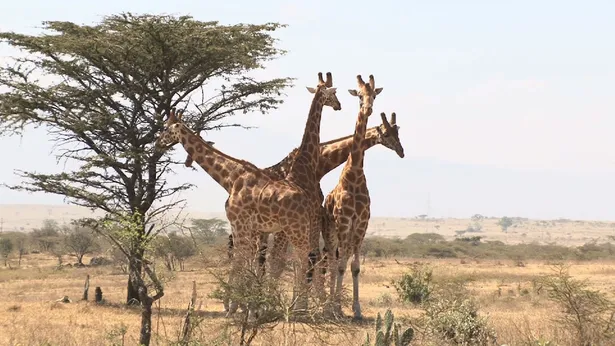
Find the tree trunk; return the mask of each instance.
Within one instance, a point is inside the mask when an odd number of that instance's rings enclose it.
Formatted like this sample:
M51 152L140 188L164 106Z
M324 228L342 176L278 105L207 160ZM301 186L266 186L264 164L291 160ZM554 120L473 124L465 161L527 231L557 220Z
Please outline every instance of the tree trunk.
M142 303L142 309L141 318L142 316L141 325L140 338L139 345L149 346L151 338L151 323L152 311L153 299L146 294L145 292L145 296ZM148 291L144 286L143 290Z
M142 273L142 268L141 261L143 257L142 252L136 252L138 253L132 254L133 258L129 259L130 263L128 267L129 274L127 286L127 299L126 301L128 305L138 305L141 301L138 290L138 287L134 284L130 278L134 275L141 277Z
M88 298L89 284L90 275L88 274L86 277L85 283L84 286L84 290L82 298L82 300L86 300L87 302Z

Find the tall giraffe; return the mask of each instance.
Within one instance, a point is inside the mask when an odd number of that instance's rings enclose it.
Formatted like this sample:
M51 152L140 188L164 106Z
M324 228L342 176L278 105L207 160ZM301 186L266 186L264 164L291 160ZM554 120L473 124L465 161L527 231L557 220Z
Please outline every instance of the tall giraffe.
M399 138L399 127L396 123L395 113L393 113L390 123L386 118L382 119L382 124L367 129L365 139L363 143L363 150L367 150L372 147L379 144L397 153L399 157L404 158L404 150ZM351 135L320 143L320 156L318 172L317 176L321 178L333 170L346 161L350 152L353 140L353 135ZM297 152L296 148L284 158L276 164L262 169L265 174L276 180L284 179ZM270 252L271 266L281 263L288 247L289 239L282 232L275 234L272 250ZM267 242L268 234L262 238L259 261L260 265L264 265L265 259L264 255L267 249ZM276 268L272 268L273 277L278 278L281 273L282 267L277 266ZM231 255L233 246L232 235L229 235L228 250ZM188 153L185 164L188 168L192 166L192 158ZM209 142L212 146L214 142Z
M384 116L381 125L367 129L365 138L362 148L364 151L380 144L393 151L395 151L400 158L404 158L404 150L399 137L399 127L396 123L396 116L393 112L390 123ZM351 150L353 139L352 135L321 143L321 157L318 172L318 176L322 178L331 171L335 169L347 160ZM279 277L283 268L279 265L284 262L284 257L286 254L289 242L288 238L282 233L278 233L274 236L272 249L269 253L271 270L273 277ZM285 174L286 166L286 162L293 153L275 165L264 169L277 171L277 174ZM261 245L263 251L267 249L265 246ZM325 256L329 257L326 252L327 248L325 246ZM264 258L260 258L261 263L264 263ZM233 244L231 240L228 244Z
M230 196L226 206L226 213L232 227L236 250L243 250L247 253L255 253L253 246L258 242L258 232L285 232L298 253L297 264L300 273L306 273L308 269L308 254L314 250L311 233L315 228L311 224L315 218L311 206L313 201L304 190L295 183L284 180L274 180L263 174L261 170L249 162L233 158L221 152L205 142L202 138L190 130L181 120L183 112L176 115L174 109L169 115L165 127L156 142L156 147L167 149L180 142L188 154L219 184L229 192ZM229 282L233 286L236 282L238 273L241 268L241 256L234 256ZM330 102L331 92L319 92L320 102ZM236 312L238 302L231 302L228 314ZM306 281L299 279L297 283L302 291L305 287ZM304 278L306 275L297 275Z
M309 156L304 155L302 162L298 154L301 148L295 150L294 153L287 162L287 169L284 175L276 175L274 171L263 171L264 175L274 180L286 179L288 173L294 170L295 174L294 182L302 187L305 192L313 198L314 183L318 188L319 198L318 203L319 207L324 197L319 185L319 178L316 182L312 176L315 169L310 167L314 166L312 150L315 147L319 155L318 145L314 147L313 142L319 143L320 120L323 108L325 105L337 110L341 110L341 105L336 96L336 88L334 88L331 73L327 73L327 81L323 80L322 73L318 73L318 83L316 88L306 87L310 93L315 94L311 106L302 143L302 147L309 151ZM318 233L316 236L312 235L311 242L318 242L320 232L320 228L316 228L313 233ZM229 195L224 207L227 211L227 218L229 213L228 205L233 195L227 188ZM191 166L193 159L192 155L189 151L184 165ZM233 238L233 234L229 235L229 256L231 253L230 249L234 247ZM310 255L311 262L315 261L319 251L312 251ZM259 261L264 264L264 257L260 255ZM311 281L310 272L307 279ZM291 237L285 236L286 241ZM263 229L259 233L264 234ZM317 137L313 136L315 132ZM262 250L258 253L264 253ZM266 239L266 236L261 238Z
M318 73L319 82L316 88L308 88L308 91L314 94L301 142L284 180L297 185L301 187L311 201L305 207L311 215L310 224L309 243L312 250L308 253L309 269L306 273L301 270L295 274L296 280L304 280L301 276L304 272L308 283L312 283L314 274L319 278L318 271L314 270L320 261L320 236L322 231L321 214L322 202L324 198L320 185L320 178L316 175L319 164L320 154L319 146L320 142L320 133L322 113L325 104L332 104L335 111L341 110L341 105L336 95L336 89L333 85L332 73L326 72L326 82L322 77L322 73ZM301 305L305 305L307 301L305 297L301 301ZM322 286L318 285L316 291Z
M364 83L360 76L357 77L359 90L348 90L352 95L360 97L360 109L356 123L351 150L336 187L327 195L324 205L326 215L323 236L327 250L327 259L329 263L330 289L330 298L334 304L335 312L341 314L341 290L344 275L350 255L354 255L351 267L353 282L353 310L355 319L362 319L359 297L358 277L360 270L360 248L367 229L370 216L370 198L363 169L364 155L363 144L365 140L368 119L372 112L373 103L377 94L373 75L369 75L369 83ZM384 122L386 118L383 112L382 117ZM334 267L337 263L337 273ZM336 248L339 252L336 257Z

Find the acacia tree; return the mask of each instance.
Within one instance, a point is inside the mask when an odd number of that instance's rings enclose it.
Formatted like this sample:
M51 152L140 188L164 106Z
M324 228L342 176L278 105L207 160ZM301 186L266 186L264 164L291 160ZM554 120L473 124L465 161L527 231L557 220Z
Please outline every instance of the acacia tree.
M4 266L6 267L8 264L8 258L13 249L13 242L8 238L0 238L0 255L4 260Z
M192 234L202 242L206 244L212 244L217 237L223 237L228 235L228 222L224 220L217 218L212 218L210 219L192 219L191 221L192 225L191 226Z
M83 257L87 254L91 253L97 250L99 246L92 230L75 225L71 227L66 227L64 231L66 235L64 241L65 248L69 251L69 255L74 256L77 260L77 265L83 265Z
M8 90L0 95L0 133L9 135L22 133L32 126L44 126L50 134L59 160L65 159L77 163L78 169L57 174L17 171L24 183L9 188L20 190L51 193L65 196L69 203L104 211L106 220L120 221L124 215L139 215L137 234L122 244L130 263L129 277L141 277L142 263L147 243L153 236L148 225L183 201L169 198L181 191L191 188L191 184L172 185L164 178L175 163L168 153L155 149L154 142L163 125L163 114L174 107L187 109L184 119L194 130L201 131L241 125L224 122L224 118L239 112L259 111L265 113L281 104L281 91L291 83L290 77L261 81L249 76L250 71L262 68L265 62L285 53L277 47L271 33L282 26L276 23L227 25L198 21L188 16L158 16L123 13L106 17L97 25L78 25L70 22L50 21L42 23L46 33L35 36L6 32L0 32L0 40L31 54L14 59L14 64L0 68L0 85ZM134 280L128 279L127 301L141 301Z

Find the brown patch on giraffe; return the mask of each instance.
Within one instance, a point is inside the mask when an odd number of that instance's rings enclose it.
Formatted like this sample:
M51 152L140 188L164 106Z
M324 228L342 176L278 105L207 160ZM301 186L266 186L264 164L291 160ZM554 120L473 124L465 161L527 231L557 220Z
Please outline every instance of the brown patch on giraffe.
M249 176L246 180L246 187L251 188L253 188L257 183L257 181L255 177L253 176Z

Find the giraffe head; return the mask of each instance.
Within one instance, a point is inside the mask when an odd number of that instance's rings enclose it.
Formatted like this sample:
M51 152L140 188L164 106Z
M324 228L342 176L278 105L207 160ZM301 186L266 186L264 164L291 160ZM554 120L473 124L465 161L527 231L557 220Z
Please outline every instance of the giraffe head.
M324 105L331 107L336 111L341 110L341 104L338 99L336 95L336 89L332 83L332 74L329 72L326 73L326 81L323 80L323 76L320 71L318 74L318 84L316 88L306 87L309 92L315 94L319 89L323 94Z
M377 95L380 94L383 88L375 88L375 82L373 74L369 76L369 82L365 83L360 75L357 75L357 79L358 85L359 90L349 89L349 93L353 96L359 97L359 104L361 108L361 111L365 114L371 115L371 110L373 107L374 101Z
M183 114L183 110L176 113L174 108L169 113L169 115L167 119L163 130L156 141L155 146L162 149L167 149L171 147L179 142L181 138L181 129L183 125L181 121Z
M396 113L392 112L390 123L387 119L385 113L381 113L382 123L376 130L378 133L377 143L379 143L388 148L396 152L400 158L404 158L404 150L399 138L399 134L398 131L400 127L396 125Z

